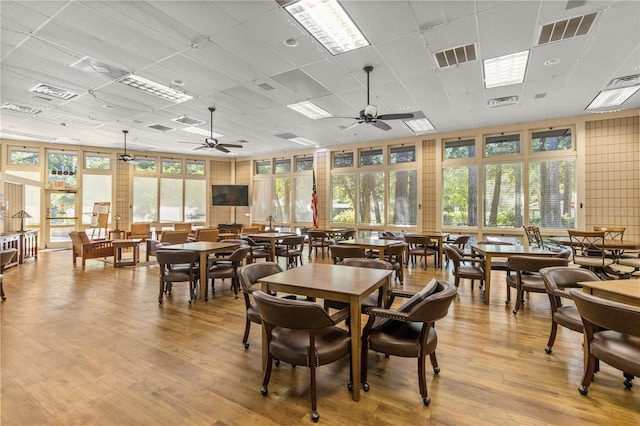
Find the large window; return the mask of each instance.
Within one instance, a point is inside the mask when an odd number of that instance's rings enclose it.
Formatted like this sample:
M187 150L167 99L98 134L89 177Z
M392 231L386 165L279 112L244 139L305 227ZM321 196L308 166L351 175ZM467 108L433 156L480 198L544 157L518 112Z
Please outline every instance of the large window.
M299 175L294 177L294 188L295 194L294 198L295 202L294 217L294 222L312 222L311 198L312 190L312 175Z
M109 170L111 167L111 158L109 154L86 153L85 156L85 169L102 170Z
M572 136L575 132L569 128L546 129L542 130L531 130L528 136L523 132L485 136L482 143L482 158L475 155L476 139L443 140L442 199L442 223L444 227L468 227L517 229L525 225L534 225L549 229L575 228L576 211L575 206L575 171L576 153Z
M384 224L385 201L384 198L384 172L365 172L359 174L358 208L359 214L359 224L369 224L373 225L380 224Z
M184 184L184 194L185 192L184 201L184 220L187 222L205 222L206 220L206 180L202 179L194 180L196 179L185 179Z
M462 166L458 167L449 167L443 168L442 189L442 194L443 200L442 205L443 215L442 220L443 226L449 226L460 227L464 226L473 227L477 226L478 222L478 170L477 166Z
M292 181L291 177L279 177L274 179L274 212L273 216L277 222L286 223L291 223L291 214L290 216L291 209Z
M264 221L268 216L273 215L273 205L272 196L271 179L266 179L263 178L254 180L252 192L252 214L255 221Z
M330 220L332 223L351 224L355 223L355 201L356 195L355 174L331 175L331 193L332 197L331 204L331 216Z
M160 216L159 218L160 222L183 222L183 180L179 179L162 178L160 181L160 203L159 208Z
M417 170L400 170L389 172L389 225L395 225L416 226L418 219L417 215L418 211L417 206L418 183Z
M158 208L158 179L154 177L134 176L133 181L133 222L154 222L158 220L157 210Z
M59 151L48 151L47 156L47 183L55 187L59 187L63 188L67 186L76 186L78 183L77 153L73 152Z
M87 225L91 223L94 203L99 202L111 202L112 198L112 176L109 174L92 174L84 173L82 177L82 224Z
M11 147L9 155L9 164L16 165L30 165L34 166L39 164L39 150L37 149L20 148L16 147Z

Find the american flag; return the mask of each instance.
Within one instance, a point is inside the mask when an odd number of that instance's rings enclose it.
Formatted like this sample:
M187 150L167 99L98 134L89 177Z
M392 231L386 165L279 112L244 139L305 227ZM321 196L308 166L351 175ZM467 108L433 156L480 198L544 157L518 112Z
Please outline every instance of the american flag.
M311 205L313 220L313 227L314 229L318 229L318 218L317 193L315 173L314 169L313 174L312 190L311 199Z

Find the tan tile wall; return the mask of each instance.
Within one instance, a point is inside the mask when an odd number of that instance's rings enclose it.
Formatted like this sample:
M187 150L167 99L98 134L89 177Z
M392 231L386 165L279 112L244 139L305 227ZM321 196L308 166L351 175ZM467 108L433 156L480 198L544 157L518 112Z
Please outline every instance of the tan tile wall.
M585 230L591 230L595 226L626 226L625 239L640 240L640 119L637 115L622 118L587 121L585 128L586 141L585 150L585 192L586 196L585 209Z
M422 230L432 231L437 229L437 223L436 200L437 194L436 187L437 183L436 178L436 140L422 140L422 201L420 215L422 222L421 226Z
M115 182L113 190L113 197L115 205L111 205L111 211L112 217L119 214L122 218L119 224L119 229L124 230L129 230L133 218L132 209L132 195L130 192L130 181L132 178L133 165L124 161L116 160L116 173L113 178ZM112 226L116 226L114 222Z
M315 164L316 182L318 205L318 223L319 229L325 229L329 227L329 222L330 192L330 151L321 151L316 154ZM309 203L311 198L309 194Z
M242 185L250 185L251 177L251 160L243 160L241 161L236 161L235 166L235 173L236 179L235 184ZM235 223L240 223L246 226L250 226L251 219L250 215L251 211L251 207L236 207L236 218ZM249 204L252 204L251 196L251 192L249 195Z
M210 160L209 165L209 184L207 190L207 205L209 209L208 222L210 226L215 227L220 223L230 223L233 221L232 214L233 207L211 207L211 191L210 186L214 184L231 184L232 168L232 163L228 161Z

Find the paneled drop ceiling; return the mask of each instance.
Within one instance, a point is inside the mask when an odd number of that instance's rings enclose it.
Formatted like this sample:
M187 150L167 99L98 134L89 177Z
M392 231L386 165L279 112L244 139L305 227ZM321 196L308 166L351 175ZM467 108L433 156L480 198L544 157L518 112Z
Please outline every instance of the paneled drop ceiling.
M640 1L340 1L371 45L333 56L313 38L275 1L0 1L1 28L0 63L1 68L0 137L7 139L40 141L113 148L122 146L122 129L129 130L129 142L139 150L182 153L196 148L206 137L182 130L191 126L210 131L209 106L216 106L212 125L222 143L240 142L245 147L226 154L216 150L198 150L197 154L215 156L276 154L304 148L281 135L289 134L311 140L319 147L413 136L411 129L401 120L388 121L389 132L364 124L344 131L367 104L365 65L371 65L371 103L383 114L411 112L428 118L438 132L580 115L599 92L612 85L639 85L640 81ZM524 82L485 90L482 60L526 50L530 52ZM595 13L595 18L587 34L539 44L543 26ZM193 98L178 104L117 82L120 77L131 74L168 86ZM475 50L475 57L440 68L436 53L467 46ZM309 100L336 117L312 120L285 105ZM640 107L640 91L616 109ZM33 92L40 83L56 89Z

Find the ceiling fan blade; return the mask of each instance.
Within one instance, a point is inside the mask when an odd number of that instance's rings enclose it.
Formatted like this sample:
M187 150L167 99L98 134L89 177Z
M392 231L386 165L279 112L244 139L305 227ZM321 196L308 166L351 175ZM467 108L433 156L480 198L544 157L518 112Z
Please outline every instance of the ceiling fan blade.
M199 146L194 148L194 150L198 150L203 149L210 148L209 146L205 145L201 145Z
M219 143L218 145L217 143L217 147L238 148L243 148L243 146L242 145L234 144L223 143Z
M375 120L371 122L372 125L382 130L387 131L391 129L391 128L388 124L378 120Z
M214 147L220 151L227 153L230 153L230 151L223 146L219 144Z
M410 113L399 113L397 114L387 114L381 115L376 118L379 120L388 120L405 119L409 119L414 118L414 114Z
M346 127L343 131L346 131L351 129L357 126L363 122L362 120L358 120L358 121Z

